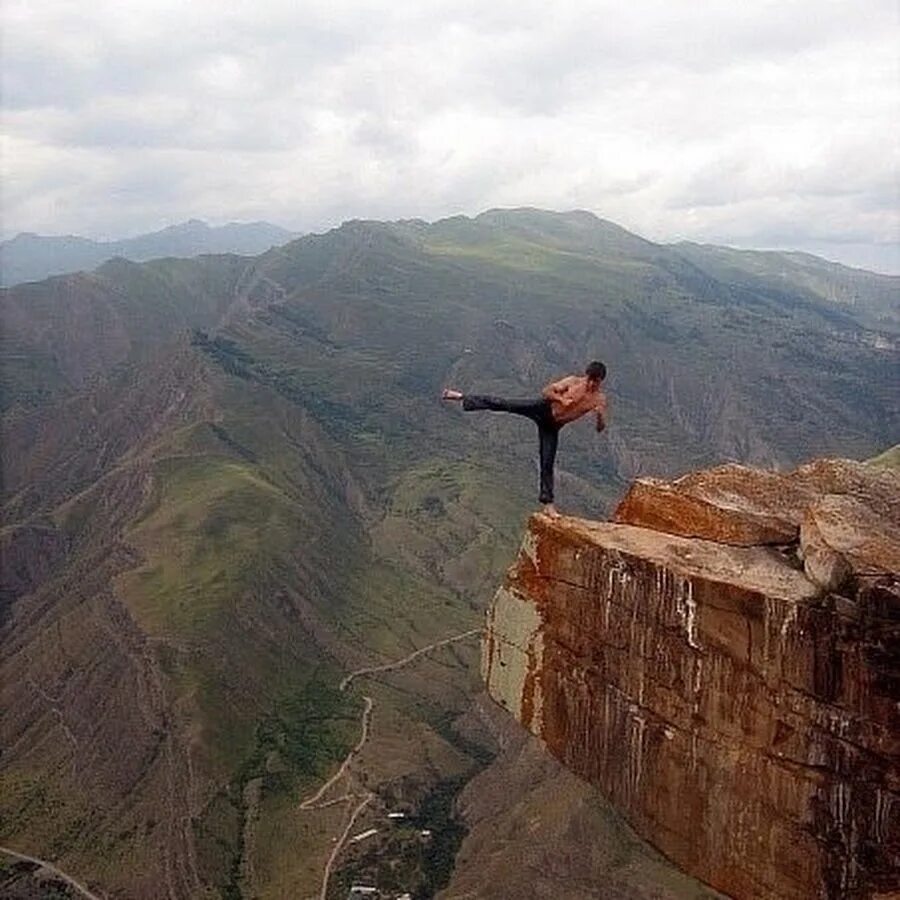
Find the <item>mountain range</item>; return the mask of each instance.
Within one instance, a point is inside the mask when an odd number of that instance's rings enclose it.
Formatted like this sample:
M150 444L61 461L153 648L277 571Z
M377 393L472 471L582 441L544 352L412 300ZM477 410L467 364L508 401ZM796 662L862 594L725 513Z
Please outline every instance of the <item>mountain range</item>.
M77 236L48 236L31 233L22 233L0 244L0 285L9 286L43 279L50 276L93 269L105 261L118 257L135 261L166 257L192 257L204 254L232 253L254 255L298 237L295 233L265 222L235 223L214 227L200 220L193 219L154 232L114 241L97 241Z
M354 765L375 798L366 814L378 829L390 809L403 809L440 838L424 845L416 828L395 830L378 845L384 888L430 897L454 882L455 855L464 831L453 802L476 773L494 793L478 799L510 828L495 873L527 851L528 822L548 808L559 773L494 725L480 693L477 642L459 641L343 693L338 686L348 671L396 660L441 639L479 627L490 593L509 562L536 494L533 426L523 421L441 406L442 386L527 397L549 379L599 357L609 366L610 425L603 436L577 423L563 431L557 474L562 509L600 518L636 474L670 475L727 460L786 467L813 456L869 457L895 442L900 428L898 278L852 270L808 256L653 243L589 213L517 209L437 221L354 221L250 258L232 255L136 262L115 258L96 269L11 288L2 293L3 565L0 679L6 716L0 794L0 843L49 860L114 897L278 897L314 895L345 811L340 804L310 813L299 805L333 771L357 739L363 692L374 702L370 740ZM597 795L570 785L543 836L561 846L560 869L536 876L536 896L564 896L565 875L616 878L622 897L708 896L637 842ZM368 863L362 850L338 862L329 896L338 897ZM467 857L467 884L480 866Z

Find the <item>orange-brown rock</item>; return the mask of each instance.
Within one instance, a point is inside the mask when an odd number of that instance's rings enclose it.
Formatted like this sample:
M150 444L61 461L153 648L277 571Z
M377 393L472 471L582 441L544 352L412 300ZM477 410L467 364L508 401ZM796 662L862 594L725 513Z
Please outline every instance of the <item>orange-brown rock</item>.
M642 478L635 482L615 511L614 520L619 523L638 525L659 531L691 537L698 537L741 546L752 546L762 544L787 544L797 539L798 526L789 520L758 510L744 500L707 499L702 493L676 483L670 484L653 478Z
M830 591L839 588L845 579L852 577L872 577L900 571L900 521L878 513L872 506L853 496L828 494L810 505L805 514L800 531L800 551L807 575L814 581Z
M809 510L827 498L843 498L845 514L836 516L845 523L837 525L846 535L839 542L851 547L855 540L848 536L857 518L860 531L867 534L900 528L900 475L893 469L870 466L849 460L816 460L787 473L758 470L733 463L686 475L671 482L650 478L636 480L614 512L612 521L644 527L663 532L742 546L790 544L798 539L801 524L809 521ZM830 521L836 521L834 514L826 514Z
M627 524L533 516L517 561L490 606L483 650L483 673L490 695L537 735L566 766L601 789L638 831L686 871L735 898L798 900L814 897L861 898L900 889L900 578L897 565L897 531L890 526L900 496L895 475L844 461L820 461L783 476L730 466L681 479L669 487L695 500L737 507L803 527L804 547L734 546L736 534L749 535L751 525L707 519L732 540L715 542ZM670 497L657 483L639 495L649 517L652 497ZM827 590L817 576L827 551L833 555Z

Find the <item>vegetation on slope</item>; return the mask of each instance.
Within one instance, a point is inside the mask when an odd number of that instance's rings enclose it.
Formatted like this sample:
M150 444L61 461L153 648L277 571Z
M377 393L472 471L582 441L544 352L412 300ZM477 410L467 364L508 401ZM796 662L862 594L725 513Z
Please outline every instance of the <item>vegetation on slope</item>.
M900 445L895 445L877 456L867 461L868 465L895 468L900 468Z

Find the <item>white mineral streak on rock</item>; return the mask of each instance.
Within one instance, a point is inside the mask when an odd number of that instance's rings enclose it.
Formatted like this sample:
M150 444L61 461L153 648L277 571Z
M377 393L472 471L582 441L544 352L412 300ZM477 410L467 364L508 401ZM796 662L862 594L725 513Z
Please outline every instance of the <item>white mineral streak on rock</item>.
M689 577L685 577L663 566L655 566L654 574L652 605L661 611L669 609L673 610L673 619L678 622L684 632L689 646L694 649L702 649L698 641L697 624L697 607L693 592L693 582Z
M692 665L692 702L691 741L691 770L692 774L696 772L698 753L697 755L698 733L698 723L701 700L703 665L702 657L694 655Z
M615 587L616 573L615 567L611 566L606 569L606 588L604 598L604 633L608 634L609 630L610 616L612 598Z
M620 573L620 594L623 603L627 603L629 599L633 600L634 588L634 579L631 573L627 568L623 568Z
M640 783L643 765L644 747L644 740L646 729L646 721L641 712L640 708L630 703L629 710L631 717L631 728L629 733L630 751L629 755L630 763L630 777L632 800L636 803L640 797Z
M840 834L846 852L840 854L841 866L840 883L842 892L856 886L857 863L856 858L856 846L858 842L858 834L855 820L851 817L852 809L852 787L848 782L841 780L833 784L829 792L829 805L832 818Z
M702 685L703 663L702 657L694 656L693 673L692 690L694 695L693 702L693 710L695 715L699 713L700 699L700 693Z
M847 821L847 817L850 807L850 792L849 785L843 781L838 781L833 784L830 799L831 811L835 822L842 831Z
M645 741L647 722L644 711L625 694L613 685L607 683L604 694L604 718L607 724L606 730L607 738L604 753L604 767L609 767L611 750L616 752L616 762L622 759L621 748L611 748L609 738L620 734L627 745L625 749L623 778L624 784L623 799L630 803L636 803L640 796L640 785L644 767Z
M604 605L604 631L608 633L612 603L615 596L618 605L623 604L625 591L631 579L626 567L619 558L611 559L605 569L605 590L603 599Z
M695 649L700 649L697 637L696 605L693 595L693 584L690 579L678 578L676 582L677 588L677 595L680 604L680 608L684 610L683 619L689 645Z
M827 767L829 762L829 758L825 748L820 740L810 740L807 745L806 758L806 763L811 767Z
M797 602L791 599L765 596L764 600L763 645L763 658L766 672L772 677L780 677L782 665L785 653L785 645L788 633L792 626L796 624L798 607Z
M874 833L875 838L880 842L886 840L887 836L887 827L891 812L894 798L880 787L876 789L875 800Z
M839 711L828 712L827 720L830 731L843 739L847 738L850 728L851 722L849 714Z
M796 624L798 611L798 604L792 600L785 600L784 605L786 609L783 618L780 631L782 642L781 650L784 652L784 644L789 630Z

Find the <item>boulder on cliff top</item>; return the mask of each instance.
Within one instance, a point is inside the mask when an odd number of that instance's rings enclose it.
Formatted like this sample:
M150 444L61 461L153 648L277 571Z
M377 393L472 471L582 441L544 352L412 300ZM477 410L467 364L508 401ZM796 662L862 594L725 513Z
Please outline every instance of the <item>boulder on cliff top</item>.
M732 464L690 474L670 482L647 478L636 480L614 513L614 521L672 534L741 546L791 544L797 542L807 576L822 589L835 590L851 576L875 575L900 571L900 474L896 470L840 459L814 461L787 473L759 470Z
M705 485L686 485L679 482L670 483L651 478L641 478L634 483L615 511L614 522L635 525L665 533L687 537L695 537L738 546L750 546L766 544L789 544L797 539L799 526L783 516L767 512L747 498L732 494L710 497Z
M878 576L900 572L900 540L897 521L880 514L855 496L828 494L810 505L805 514L800 530L800 552L808 578L827 590L836 590L851 576Z

